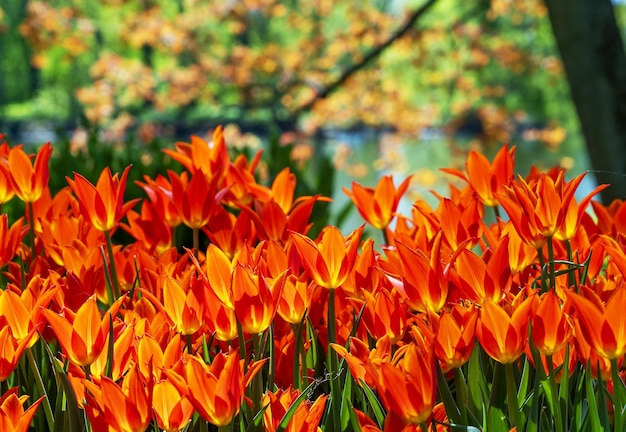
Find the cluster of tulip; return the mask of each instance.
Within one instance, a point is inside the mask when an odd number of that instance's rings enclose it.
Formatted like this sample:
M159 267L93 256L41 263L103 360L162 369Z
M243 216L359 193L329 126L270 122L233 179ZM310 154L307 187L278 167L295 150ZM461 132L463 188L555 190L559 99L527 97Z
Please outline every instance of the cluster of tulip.
M0 204L16 196L26 204L25 216L11 223L5 213L0 218L0 266L4 269L0 297L0 431L51 430L142 431L152 428L168 431L247 430L284 431L393 431L479 429L500 430L626 430L626 391L621 367L626 349L626 218L626 205L618 201L607 207L591 200L602 185L580 200L574 195L584 175L566 181L563 170L533 171L525 178L514 176L514 148L502 147L492 163L479 153L469 153L465 172L446 170L467 182L463 189L451 187L450 198L440 197L437 209L416 201L409 216L395 213L410 179L395 187L392 177L383 176L374 189L354 183L347 193L368 225L384 233L384 244L376 245L360 228L345 236L335 226L324 227L316 240L309 237L311 211L322 196L295 197L296 177L286 168L267 187L254 180L260 157L231 159L219 127L210 144L197 137L164 152L182 165L181 173L172 172L139 182L147 198L124 202L128 168L120 175L104 170L95 185L79 174L67 179L68 187L51 196L47 185L52 147L46 143L32 159L21 146L0 145ZM193 230L193 247L176 250L174 236L179 225ZM114 231L124 229L135 241L114 245ZM27 397L39 398L25 408ZM484 217L490 207L496 218Z

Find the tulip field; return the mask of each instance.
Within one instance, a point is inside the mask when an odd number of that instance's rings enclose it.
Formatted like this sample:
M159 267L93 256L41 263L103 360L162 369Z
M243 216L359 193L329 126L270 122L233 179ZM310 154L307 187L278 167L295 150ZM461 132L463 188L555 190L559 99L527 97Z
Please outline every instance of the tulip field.
M144 194L140 199L124 199L131 165L118 174L106 169L92 182L79 173L51 172L49 165L55 145L46 143L30 156L21 145L0 141L0 204L19 199L25 210L21 217L0 216L0 431L293 431L626 431L626 368L626 203L617 200L606 207L593 199L606 184L581 197L578 188L585 173L572 178L561 168L515 175L515 147L503 146L492 161L472 150L463 171L444 169L458 183L432 207L424 201L413 202L407 215L396 212L412 180L382 176L376 185L353 184L344 190L363 219L363 226L347 234L334 226L318 227L319 236L311 237L313 207L331 199L322 195L295 196L297 177L286 167L267 185L256 180L261 155L231 157L219 126L210 142L195 136L164 151L180 167L137 182ZM64 176L68 186L51 194L49 176ZM189 233L189 244L180 245L181 233ZM368 234L380 230L380 243Z

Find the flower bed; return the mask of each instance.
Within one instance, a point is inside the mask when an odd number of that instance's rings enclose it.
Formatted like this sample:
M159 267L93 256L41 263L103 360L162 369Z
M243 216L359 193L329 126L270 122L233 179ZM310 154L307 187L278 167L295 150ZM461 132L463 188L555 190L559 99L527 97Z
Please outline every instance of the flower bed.
M267 187L254 180L259 157L230 159L219 127L210 144L196 137L165 152L183 167L140 182L146 198L124 201L129 166L121 175L104 170L95 185L79 174L67 178L68 187L51 196L48 188L51 145L44 145L33 160L18 146L0 146L0 203L6 203L15 196L25 204L25 217L11 222L6 214L0 216L0 265L4 269L0 305L1 430L60 430L129 431L281 430L298 431L383 430L625 430L626 402L622 364L626 350L625 205L619 201L605 207L591 199L604 185L578 201L575 194L584 174L567 181L563 170L533 171L525 178L514 176L514 148L502 147L492 163L476 152L469 153L465 172L446 170L467 182L463 189L451 187L450 197L441 197L437 209L416 201L409 216L395 213L410 178L396 187L390 175L382 177L374 189L354 183L347 192L368 226L383 231L385 244L374 244L363 226L347 235L328 225L315 240L307 236L315 203L329 199L321 196L295 197L296 177L286 168ZM193 243L178 251L174 241L176 231L191 229ZM124 229L135 241L116 245L115 231Z

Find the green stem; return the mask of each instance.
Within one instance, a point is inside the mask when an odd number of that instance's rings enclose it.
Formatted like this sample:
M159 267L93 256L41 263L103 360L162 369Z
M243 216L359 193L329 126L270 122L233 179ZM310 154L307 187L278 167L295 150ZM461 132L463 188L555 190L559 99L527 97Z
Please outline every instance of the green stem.
M497 205L493 206L492 206L496 220L497 221L500 217L500 215L499 206Z
M517 398L517 385L515 379L513 367L513 363L509 363L505 365L506 382L507 402L509 415L517 429L521 431L524 425L522 419L520 409Z
M341 426L341 391L337 368L338 362L337 355L331 345L336 342L335 300L335 290L331 289L329 293L328 304L328 312L327 321L328 335L327 358L327 367L330 379L331 401L331 414L334 428L331 430L338 430Z
M120 295L120 288L116 268L111 237L109 231L104 231L105 238L109 260L109 265L110 269L113 288L113 297L110 301L111 305Z
M253 378L252 385L252 395L253 411L255 416L261 409L263 389L262 388L262 375L259 371ZM260 345L260 338L258 334L253 334L252 336L254 355L255 361L261 360Z
M542 248L537 248L537 253L539 261L541 272L542 277L541 278L541 292L545 292L548 290L548 286L546 285L546 281L544 277L545 259Z
M193 248L196 258L198 257L199 249L199 230L198 228L194 228L192 229L193 235Z
M302 375L300 367L300 362L302 358L303 343L302 338L302 322L290 325L294 334L295 344L294 348L293 365L293 385L295 389L302 390Z
M548 258L549 269L550 283L550 288L554 290L555 288L555 272L554 253L553 236L547 236Z
M36 255L35 244L35 231L34 227L35 223L34 218L34 207L32 202L28 202L27 208L28 206L29 228L29 237L31 253L30 260L31 264L34 260Z
M548 377L551 390L552 406L554 418L555 426L555 432L563 432L563 419L561 410L559 393L557 387L555 372L552 357L551 355L546 356L548 367L549 378Z
M187 352L191 355L193 355L192 334L188 334L186 336L185 334L186 342L186 346Z
M626 426L626 420L624 411L626 408L626 400L625 395L626 388L619 374L618 363L617 359L611 359L611 369L614 393L614 430L623 430Z
M578 291L576 274L581 272L579 268L577 272L575 268L570 268L572 270L568 275L568 284L571 288L573 286L576 292ZM568 257L568 261L573 262L573 254L570 240L566 238L565 243Z
M269 339L268 343L269 357L269 369L268 380L266 388L268 390L273 390L274 386L275 368L276 364L275 360L274 347L274 325L275 324L271 323L268 329Z
M43 382L42 377L40 373L31 348L27 348L26 351L27 357L31 370L33 371L36 385L40 394L41 395L45 396L42 403L43 403L46 418L48 426L48 430L54 430L54 416L52 411L51 404L46 391L46 388Z
M384 228L380 231L382 231L383 240L385 245L389 245L389 240L387 230L388 229Z

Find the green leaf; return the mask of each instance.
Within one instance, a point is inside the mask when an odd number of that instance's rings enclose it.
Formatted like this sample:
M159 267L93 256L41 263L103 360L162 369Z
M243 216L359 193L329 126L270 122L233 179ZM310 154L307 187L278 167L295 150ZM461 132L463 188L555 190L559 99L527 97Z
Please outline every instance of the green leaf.
M352 411L347 402L351 401L352 379L346 379L345 382L342 393L341 403L340 410L341 426L341 430L347 430L348 425L351 419L350 413Z
M437 361L437 374L438 392L441 398L445 408L446 413L451 423L459 424L463 422L460 410L455 401L446 379L443 373L443 371L439 363Z
M374 413L374 419L377 423L378 427L382 429L385 417L384 409L381 403L374 392L367 384L363 379L359 379L360 385L363 390Z
M47 343L43 343L49 359L54 368L55 374L57 381L61 383L61 388L66 400L67 408L67 412L66 419L68 420L64 425L64 431L71 432L79 432L85 430L85 426L81 420L83 419L73 388L70 383L66 373L58 363L55 357ZM61 394L57 395L57 399L61 399ZM60 415L56 412L55 417Z
M260 429L262 422L264 413L269 406L269 402L259 410L245 430L247 432L252 432Z

